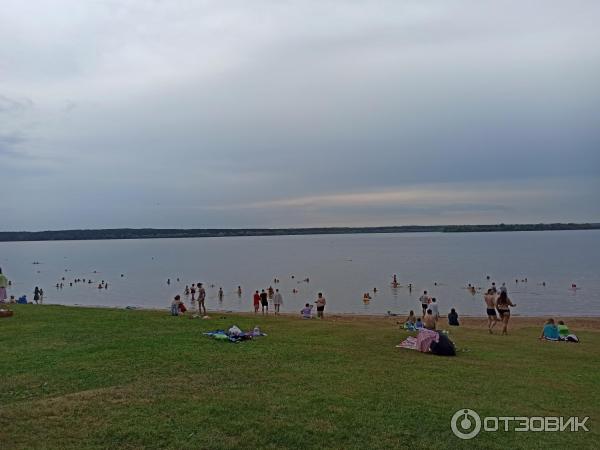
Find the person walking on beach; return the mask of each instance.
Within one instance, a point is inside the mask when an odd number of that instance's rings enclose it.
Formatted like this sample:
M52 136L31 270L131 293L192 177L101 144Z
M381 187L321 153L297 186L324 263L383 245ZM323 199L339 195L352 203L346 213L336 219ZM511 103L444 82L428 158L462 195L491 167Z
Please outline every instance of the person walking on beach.
M36 304L38 304L40 299L40 291L37 285L34 290L34 298L33 298Z
M0 303L4 303L7 298L7 291L8 281L6 277L2 272L2 270L0 267Z
M317 308L317 317L321 319L325 318L324 317L324 309L326 304L326 300L321 292L319 292L318 295L317 300L315 301Z
M424 294L420 296L419 301L421 302L422 308L422 314L424 318L426 313L426 312L429 306L429 304L431 300L429 296L428 297L428 293L425 289Z
M505 292L501 292L498 298L497 303L497 309L501 319L503 323L502 335L507 335L507 328L510 317L510 307L516 307L517 305L512 303Z
M276 289L274 294L273 297L273 302L275 314L278 315L280 311L280 307L283 303L282 295L279 291L279 289Z
M497 322L499 321L496 312L496 299L491 287L484 296L484 300L486 305L486 312L488 319L488 329L490 334L493 334L493 329Z
M201 314L203 309L203 314L206 315L205 299L206 295L205 289L203 288L202 283L197 283L198 289L198 313Z
M260 296L262 308L262 314L268 314L268 294L264 291L266 290L262 289Z
M257 314L259 310L261 299L260 295L258 289L253 296L253 300L254 310L255 314Z

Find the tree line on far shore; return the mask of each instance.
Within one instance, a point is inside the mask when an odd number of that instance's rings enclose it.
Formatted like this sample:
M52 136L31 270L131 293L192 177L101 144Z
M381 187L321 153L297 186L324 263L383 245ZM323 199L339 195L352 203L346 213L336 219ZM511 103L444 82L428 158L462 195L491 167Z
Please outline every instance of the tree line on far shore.
M88 229L26 232L28 231L14 231L0 232L0 242L17 241L85 240L126 239L182 238L205 237L267 236L290 235L339 234L378 233L403 233L426 232L451 233L480 232L538 231L573 230L585 230L600 229L600 223L561 223L541 224L506 224L484 225L456 225L357 227L304 228L252 229L160 229L149 228Z

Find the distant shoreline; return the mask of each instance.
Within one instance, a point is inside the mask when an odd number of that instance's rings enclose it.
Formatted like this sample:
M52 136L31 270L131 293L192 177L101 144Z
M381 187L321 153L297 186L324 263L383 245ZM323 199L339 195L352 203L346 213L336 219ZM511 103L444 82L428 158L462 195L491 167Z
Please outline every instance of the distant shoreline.
M534 231L600 230L600 223L551 223L549 224L511 224L477 225L395 226L373 227L331 227L309 228L272 228L206 229L175 229L141 228L93 229L42 231L8 231L0 232L0 242L39 241L92 240L152 239L215 237L270 236L314 235L355 234L422 233L426 232L449 233Z

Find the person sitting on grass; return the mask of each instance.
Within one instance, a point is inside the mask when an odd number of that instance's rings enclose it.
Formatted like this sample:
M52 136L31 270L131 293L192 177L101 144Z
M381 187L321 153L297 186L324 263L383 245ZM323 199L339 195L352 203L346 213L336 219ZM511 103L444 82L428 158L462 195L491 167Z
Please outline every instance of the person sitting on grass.
M539 339L542 340L544 339L554 341L559 341L559 332L557 327L555 324L554 319L549 318L543 328L542 332Z
M563 320L559 321L557 327L559 334L559 336L561 340L565 340L570 333L568 328L565 324Z
M422 329L423 327L423 323L420 317L416 320L414 328L417 330Z
M415 315L413 310L411 310L405 322L405 323L413 325L415 324L417 319Z
M306 303L304 308L300 311L303 318L306 319L311 319L312 317L312 305L311 305L308 303Z
M427 309L427 311L423 320L423 323L424 327L430 330L435 330L436 328L436 322L435 318L431 309Z
M451 326L459 326L458 317L458 315L454 308L453 307L448 315L448 324Z

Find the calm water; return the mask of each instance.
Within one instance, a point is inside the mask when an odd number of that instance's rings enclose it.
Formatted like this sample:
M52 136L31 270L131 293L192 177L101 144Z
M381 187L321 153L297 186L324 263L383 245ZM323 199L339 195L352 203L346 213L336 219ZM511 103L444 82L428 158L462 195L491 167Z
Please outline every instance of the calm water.
M461 315L484 315L482 294L471 295L464 287L468 283L486 287L493 281L506 282L510 297L518 306L513 313L523 315L600 315L600 231L558 231L554 232L527 232L440 234L431 233L399 234L219 238L143 240L0 243L0 265L13 284L8 295L27 295L30 301L36 284L45 290L45 303L115 306L138 306L166 308L175 294L183 292L186 284L201 282L216 285L207 289L207 308L211 309L248 311L252 309L252 292L272 284L284 293L283 311L297 312L306 301L313 302L317 292L322 291L328 300L327 311L334 312L380 314L389 310L402 313L420 308L418 297L425 288L438 300L442 314L454 306ZM394 272L402 284L413 283L412 293L405 287L393 289L389 283ZM68 284L75 278L93 279L95 284ZM362 294L370 290L373 298L369 304L363 304ZM101 279L110 283L107 290L96 289ZM63 290L57 290L55 286L64 275L66 281ZM226 293L221 303L216 296L220 285ZM237 285L242 285L243 296L236 294ZM278 286L272 283L274 276L282 280ZM569 289L573 282L580 288L576 291ZM527 277L528 283L514 282ZM310 277L309 283L297 281ZM379 292L373 295L374 286Z

